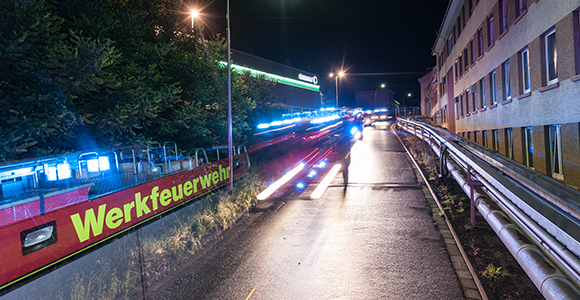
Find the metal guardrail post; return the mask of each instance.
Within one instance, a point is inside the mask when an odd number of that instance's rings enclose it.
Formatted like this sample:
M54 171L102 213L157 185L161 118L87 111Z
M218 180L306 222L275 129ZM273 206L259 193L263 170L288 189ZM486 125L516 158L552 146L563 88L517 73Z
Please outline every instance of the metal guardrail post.
M580 299L580 258L562 244L545 229L529 216L530 210L537 214L522 197L527 201L529 197L544 198L544 209L551 208L551 204L557 207L549 193L546 180L542 182L543 186L539 193L537 187L530 187L528 182L521 183L517 180L528 180L524 175L512 176L508 179L500 167L501 163L494 163L489 156L481 157L482 153L442 130L411 121L398 118L398 125L418 137L417 126L432 133L437 145L431 145L435 153L440 156L440 163L446 161L445 165L453 177L467 194L471 195L472 201L480 212L543 295L548 299ZM576 244L580 241L563 236L567 233L559 229L559 238ZM559 223L572 219L560 210L561 217ZM481 187L471 185L468 181L473 181L478 181ZM557 194L565 194L569 197L573 193L562 191ZM580 220L576 219L569 224L576 224ZM521 205L525 206L525 212L518 207ZM570 215L576 216L580 212L576 211ZM446 162L447 153L451 160ZM551 222L544 217L543 222ZM504 172L512 172L509 168ZM559 268L555 268L554 261ZM534 243L527 238L531 237ZM554 228L552 223L552 233Z

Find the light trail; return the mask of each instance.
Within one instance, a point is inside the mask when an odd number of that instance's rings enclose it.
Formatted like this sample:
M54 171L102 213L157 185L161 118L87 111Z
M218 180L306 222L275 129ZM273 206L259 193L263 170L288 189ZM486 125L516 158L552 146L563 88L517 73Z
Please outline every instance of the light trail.
M287 182L303 169L305 165L304 163L300 163L300 164L289 172L287 173L280 179L271 185L265 190L257 196L258 201L259 200L264 200L266 199L279 188Z
M317 187L313 192L311 195L311 199L316 199L320 198L329 185L330 183L337 174L341 168L342 166L341 164L337 164L333 166L333 167Z

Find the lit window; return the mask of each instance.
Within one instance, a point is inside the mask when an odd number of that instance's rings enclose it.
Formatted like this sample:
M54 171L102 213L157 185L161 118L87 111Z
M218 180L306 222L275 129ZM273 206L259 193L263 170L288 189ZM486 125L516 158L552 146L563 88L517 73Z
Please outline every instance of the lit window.
M546 65L547 77L548 84L551 84L557 82L557 59L556 38L556 34L555 30L553 30L545 36Z
M530 92L530 81L529 60L529 50L525 49L520 54L522 70L521 69L522 77L521 75L522 80L522 84L523 92L524 93Z

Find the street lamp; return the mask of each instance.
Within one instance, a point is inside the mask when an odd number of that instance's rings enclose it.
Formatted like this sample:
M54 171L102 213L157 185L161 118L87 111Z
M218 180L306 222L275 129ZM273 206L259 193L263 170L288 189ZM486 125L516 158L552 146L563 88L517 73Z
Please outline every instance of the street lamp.
M343 71L339 71L337 75L336 73L336 77L334 73L330 73L330 77L334 77L335 79L336 97L336 107L338 110L338 78L344 76L344 72Z
M194 28L194 19L199 16L199 12L197 10L193 9L190 12L192 19L192 28Z
M402 104L404 108L405 106L404 102L405 98L405 97L409 97L410 98L411 97L411 93L408 93L404 98L403 96Z
M380 87L378 87L375 91L375 109L377 109L377 92L379 88L385 88L385 84L381 84Z

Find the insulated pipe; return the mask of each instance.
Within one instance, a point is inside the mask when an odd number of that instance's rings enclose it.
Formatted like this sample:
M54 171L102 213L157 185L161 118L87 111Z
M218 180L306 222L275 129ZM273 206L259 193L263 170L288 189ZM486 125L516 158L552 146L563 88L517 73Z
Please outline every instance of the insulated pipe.
M548 299L580 299L580 292L572 282L556 268L552 264L519 229L504 212L500 210L483 194L477 191L474 191L475 204L486 220L508 248L512 254L544 296ZM450 161L447 161L447 167L450 173L466 193L470 194L470 189L465 176L460 169L467 164L457 157L452 156L462 167L460 167ZM561 261L569 267L564 269L569 270L571 265L566 262L572 262L572 270L576 272L577 263L576 265L577 257L564 247L560 245L561 254L566 256L566 261ZM521 217L520 221L524 221L524 226L538 226L520 211ZM444 154L444 152L431 145L434 151L439 155ZM485 184L487 188L492 186L478 175L478 179ZM544 232L547 238L558 244L550 235ZM520 210L508 201L504 201L512 205L515 212ZM578 274L568 274L577 280L578 280ZM546 249L554 254L554 248ZM416 135L416 128L414 125L414 134ZM546 245L541 240L540 245ZM497 203L505 204L502 201ZM533 235L537 232L532 231Z
M503 210L512 214L514 218L519 220L531 234L532 239L536 240L536 243L543 246L546 251L550 252L556 261L563 266L569 275L578 281L580 281L580 261L577 256L555 239L536 223L532 220L516 206L507 199L498 191L493 187L486 187L492 195L496 198L496 202L503 207ZM485 182L485 179L481 178L479 179Z

